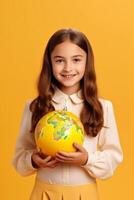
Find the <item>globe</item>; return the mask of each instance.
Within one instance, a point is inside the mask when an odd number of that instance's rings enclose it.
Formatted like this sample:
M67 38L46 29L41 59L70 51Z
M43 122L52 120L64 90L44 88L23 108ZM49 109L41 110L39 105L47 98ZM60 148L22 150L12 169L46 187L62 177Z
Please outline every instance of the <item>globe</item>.
M56 110L58 111L53 111L48 113L41 118L38 122L35 129L35 139L37 147L43 154L53 156L59 151L71 152L75 152L76 150L73 146L74 142L78 144L82 145L84 140L84 128L82 123L78 117L74 114L68 111L60 110Z

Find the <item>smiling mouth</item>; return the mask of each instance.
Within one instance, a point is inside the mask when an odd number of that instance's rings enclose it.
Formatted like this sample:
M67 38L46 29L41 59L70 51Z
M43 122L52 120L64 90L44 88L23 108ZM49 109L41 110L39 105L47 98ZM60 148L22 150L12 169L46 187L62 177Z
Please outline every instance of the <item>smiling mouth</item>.
M62 76L66 78L70 78L76 76L76 74L68 74L70 75L61 74Z

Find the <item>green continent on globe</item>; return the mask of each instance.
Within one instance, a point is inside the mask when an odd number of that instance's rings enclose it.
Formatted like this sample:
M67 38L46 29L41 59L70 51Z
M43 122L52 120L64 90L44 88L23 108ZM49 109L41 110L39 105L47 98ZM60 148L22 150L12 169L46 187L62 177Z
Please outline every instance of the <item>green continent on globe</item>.
M67 138L69 134L69 130L74 126L75 126L76 132L80 130L81 133L81 129L74 120L69 117L64 111L59 111L57 112L55 111L52 116L48 118L47 122L52 126L53 126L54 130L53 136L54 138L54 140L66 139Z

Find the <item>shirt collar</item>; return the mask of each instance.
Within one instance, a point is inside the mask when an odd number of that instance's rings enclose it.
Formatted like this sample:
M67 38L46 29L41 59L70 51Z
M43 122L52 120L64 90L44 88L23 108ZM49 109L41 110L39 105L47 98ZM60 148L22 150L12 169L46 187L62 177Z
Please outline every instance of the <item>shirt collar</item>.
M71 101L75 104L79 104L83 102L84 100L84 98L82 94L82 89L81 89L77 92L73 94L69 95L66 94L57 87L55 87L55 92L52 98L52 102L53 101L58 104L62 102L64 100L68 98L70 98Z

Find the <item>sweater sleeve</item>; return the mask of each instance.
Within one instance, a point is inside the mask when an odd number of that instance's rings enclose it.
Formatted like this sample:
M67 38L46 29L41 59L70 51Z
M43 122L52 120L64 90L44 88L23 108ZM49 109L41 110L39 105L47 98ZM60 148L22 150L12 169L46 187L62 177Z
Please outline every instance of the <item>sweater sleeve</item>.
M113 109L113 105L112 105L111 101L105 100L105 107L103 104L104 110L104 125L108 127L109 128L103 128L104 131L100 131L100 133L98 137L98 150L93 153L88 152L89 154L87 163L83 166L85 169L92 177L100 179L105 179L109 178L113 175L114 171L118 165L118 164L122 162L123 158L123 154L119 139L119 137L116 123Z
M30 102L27 102L24 109L21 121L19 135L17 139L14 155L13 160L13 165L16 170L20 175L25 176L29 175L34 174L35 171L36 173L36 169L32 166L31 157L31 156L33 152L36 148L34 137L32 133L30 132L31 124L31 113L29 109Z

